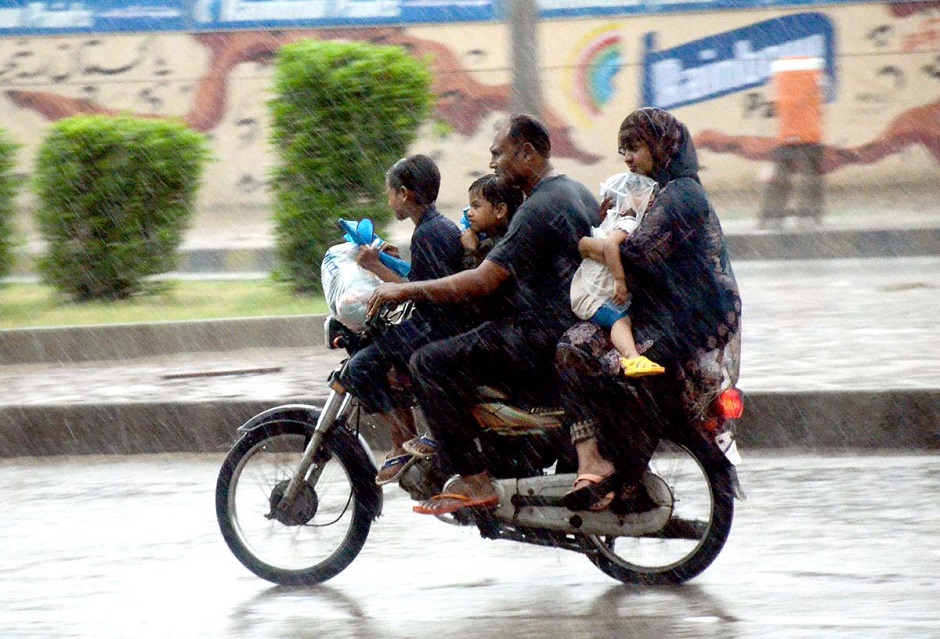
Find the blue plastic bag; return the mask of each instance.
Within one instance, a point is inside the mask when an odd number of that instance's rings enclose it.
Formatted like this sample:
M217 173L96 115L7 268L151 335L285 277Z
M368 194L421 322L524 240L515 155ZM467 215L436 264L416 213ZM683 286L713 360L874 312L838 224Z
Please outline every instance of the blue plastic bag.
M375 234L373 222L367 218L357 222L348 221L341 219L337 221L344 232L344 240L360 246L369 246L378 239L379 246L385 244L384 240ZM409 263L384 252L379 252L379 259L383 264L401 277L408 277L411 268Z

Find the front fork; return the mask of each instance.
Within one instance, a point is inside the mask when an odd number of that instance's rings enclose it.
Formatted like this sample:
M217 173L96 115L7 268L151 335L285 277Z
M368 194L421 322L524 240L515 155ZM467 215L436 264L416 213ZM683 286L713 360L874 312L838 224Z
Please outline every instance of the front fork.
M339 391L332 389L317 422L312 435L281 499L276 507L280 509L292 503L306 481L315 484L323 467L315 469L310 473L313 464L326 436L337 423L337 418L347 412L352 396L344 391ZM310 476L308 481L308 472Z

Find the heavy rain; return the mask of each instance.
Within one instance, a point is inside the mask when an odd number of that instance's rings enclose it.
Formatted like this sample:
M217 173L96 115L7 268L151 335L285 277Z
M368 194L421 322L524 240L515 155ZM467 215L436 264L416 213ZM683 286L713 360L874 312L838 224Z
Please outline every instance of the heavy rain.
M937 2L883 4L834 0L816 6L773 0L615 3L559 0L151 0L144 6L109 0L38 2L0 10L0 481L6 489L0 527L0 637L8 638L492 637L940 637L940 513L940 334L936 327L940 273ZM306 194L298 215L285 191L316 182L334 217L369 217L406 262L419 259L409 247L417 222L395 209L386 170L405 154L426 153L441 171L437 210L459 225L471 182L487 173L501 124L510 112L538 114L551 134L553 167L598 194L598 185L633 161L616 135L622 119L640 106L661 107L686 124L697 152L701 182L719 218L743 305L739 377L745 414L727 426L737 448L715 459L668 442L654 453L644 478L647 510L589 513L559 507L574 475L551 484L558 463L530 480L542 502L500 478L500 505L463 526L413 512L415 489L446 493L429 460L409 459L401 480L373 490L375 471L399 444L380 420L366 416L328 381L349 355L325 345L323 296L303 278L319 279L322 248L345 241L337 224L317 224L323 202ZM426 89L434 100L367 120L378 106L345 75L334 118L352 112L359 139L343 127L292 157L288 146L310 131L290 128L288 96L310 41L387 45L405 54L388 73L400 73L411 58L428 66ZM313 407L305 435L271 426L271 438L256 441L236 429L262 411L287 404ZM115 161L89 152L112 123L134 128L133 147ZM325 406L326 443L286 498L320 408ZM298 578L282 566L306 568L325 543L323 583L279 585ZM107 186L62 199L79 167ZM240 284L265 293L225 312L205 313L202 305L226 307ZM707 487L704 511L684 483L690 459ZM372 90L388 103L424 86L403 81ZM682 574L711 544L727 523L731 533L703 566ZM72 261L77 246L99 232L106 250ZM380 510L359 553L352 539L363 532L359 513ZM791 101L784 93L808 78L818 93ZM126 179L130 168L166 172L156 181ZM541 455L538 436L521 435L516 449ZM532 537L523 524L534 512L546 527ZM66 146L82 125L88 149ZM168 157L147 134L178 144ZM283 168L314 167L309 183ZM89 220L105 226L74 226L83 205ZM391 118L409 132L384 135ZM305 95L303 108L330 109Z

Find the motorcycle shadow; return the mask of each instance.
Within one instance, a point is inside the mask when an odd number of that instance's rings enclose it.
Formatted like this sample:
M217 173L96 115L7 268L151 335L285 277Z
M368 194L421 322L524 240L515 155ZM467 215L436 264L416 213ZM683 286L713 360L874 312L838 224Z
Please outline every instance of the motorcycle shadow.
M586 615L588 619L607 619L607 630L621 630L632 639L659 639L672 636L694 636L700 639L714 638L729 639L739 636L737 631L738 619L726 613L724 601L704 586L692 584L650 586L640 586L620 584L612 587L596 598ZM639 617L644 623L637 623Z
M357 601L339 590L322 584L312 586L273 586L262 591L234 608L229 617L230 631L228 637L250 636L289 636L295 639L318 639L331 636L354 637L358 639L387 639L387 633L371 625L373 621L360 606Z

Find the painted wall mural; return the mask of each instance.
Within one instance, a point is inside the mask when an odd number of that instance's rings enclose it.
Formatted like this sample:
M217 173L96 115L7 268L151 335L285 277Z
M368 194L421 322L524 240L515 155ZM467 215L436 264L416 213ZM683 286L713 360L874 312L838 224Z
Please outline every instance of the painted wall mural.
M568 61L570 72L570 86L574 115L583 123L599 116L608 103L612 102L617 96L615 81L617 74L621 72L625 64L622 28L620 24L607 24L587 33L574 46Z
M592 186L620 167L613 138L624 114L646 103L673 109L690 127L699 145L705 183L712 192L752 190L759 185L760 163L768 160L776 137L768 84L770 63L777 54L799 52L823 57L830 83L826 114L826 168L834 185L868 185L888 176L922 184L937 184L940 166L940 3L860 4L604 18L556 18L540 24L543 94L558 167ZM510 110L509 32L503 23L487 20L478 22L337 28L96 34L0 37L0 122L24 147L21 171L29 172L33 152L49 123L75 114L128 112L147 117L178 117L211 136L216 159L209 171L200 206L204 210L266 211L270 202L265 183L275 156L268 144L268 101L273 60L280 45L305 38L352 39L399 45L432 61L437 108L414 149L434 156L443 170L442 208L457 214L471 178L487 171L492 126Z

